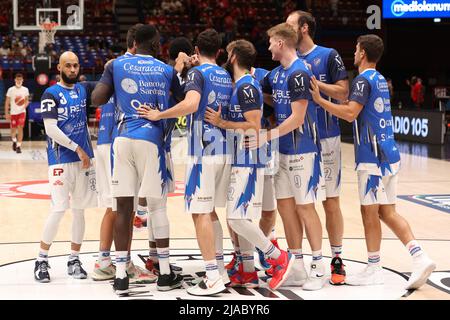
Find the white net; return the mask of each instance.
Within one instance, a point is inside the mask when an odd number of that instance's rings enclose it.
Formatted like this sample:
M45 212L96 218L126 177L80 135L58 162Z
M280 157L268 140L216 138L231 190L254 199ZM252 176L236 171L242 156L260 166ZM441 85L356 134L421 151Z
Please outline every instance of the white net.
M40 24L41 32L40 30L39 37L39 52L43 54L46 45L50 43L55 43L55 41L54 37L57 30L58 24L59 23L51 22L47 20Z

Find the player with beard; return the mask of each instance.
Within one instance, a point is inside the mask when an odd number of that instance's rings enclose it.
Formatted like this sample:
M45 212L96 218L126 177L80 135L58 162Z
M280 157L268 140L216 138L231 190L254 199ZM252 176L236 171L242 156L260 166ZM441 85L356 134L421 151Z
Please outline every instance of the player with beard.
M37 282L50 282L48 258L48 253L66 209L71 208L72 214L72 231L71 252L67 266L69 275L76 279L87 279L87 274L81 265L79 254L85 230L84 209L97 206L95 173L91 161L94 156L87 124L87 109L86 102L94 87L95 83L89 82L78 83L80 64L77 56L72 52L67 51L62 54L57 67L61 76L61 81L44 92L41 99L41 111L47 136L48 145L47 149L49 169L48 171L51 200L51 209L45 225L38 258L35 263L34 276Z

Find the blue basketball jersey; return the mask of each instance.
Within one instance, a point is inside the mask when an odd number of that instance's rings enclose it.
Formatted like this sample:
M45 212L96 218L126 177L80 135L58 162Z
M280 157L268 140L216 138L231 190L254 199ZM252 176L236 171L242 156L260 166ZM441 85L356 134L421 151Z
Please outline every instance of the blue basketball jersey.
M400 155L394 139L393 124L388 85L385 79L379 72L374 69L367 69L354 79L351 87L349 100L358 102L364 106L353 125L355 152L357 170L370 170L375 168L382 175L388 175L395 174L399 168Z
M145 140L154 143L159 146L163 145L164 131L163 121L152 121L139 117L137 110L140 105L144 105L161 110L167 109L169 105L170 90L179 91L180 85L176 73L172 67L148 55L125 55L118 58L108 65L100 81L113 88L115 95L116 108L121 115L118 126L118 137L124 137L140 140Z
M249 74L242 76L236 83L231 99L227 117L229 121L238 122L245 122L245 113L252 110L260 110L262 113L263 101L263 97L261 87L258 81ZM242 167L264 167L265 165L264 159L260 156L264 157L265 147L260 149L250 150L244 147L244 135L237 132L233 135L227 134L228 144L231 144L233 159L232 165Z
M99 123L98 138L97 145L107 144L111 144L117 134L117 121L118 115L116 114L116 110L114 100L112 96L109 101L104 105L101 106L101 117Z
M189 91L194 90L200 93L201 99L197 111L189 116L187 120L188 135L188 154L192 156L214 155L227 154L226 146L225 131L212 125L204 121L204 116L207 106L217 111L221 105L222 114L226 119L232 93L232 80L229 74L222 68L216 65L210 64L203 64L193 68L188 72L187 79L185 86L185 94Z
M324 83L333 84L340 80L343 80L348 78L344 63L335 49L319 46L314 46L314 48L309 52L302 54L298 52L298 56L306 61L310 67L312 72L316 78L318 80ZM338 118L334 116L321 107L317 105L318 124L318 128L320 139L328 138L338 136L340 135L340 130ZM336 102L335 100L327 96L322 93L323 98Z
M317 118L316 105L313 101L309 89L309 85L312 74L304 60L297 58L288 69L284 69L281 65L273 70L264 78L263 85L263 92L272 94L275 117L278 126L292 114L291 103L298 100L304 99L308 100L308 105L304 123L301 127L279 138L279 149L280 153L290 155L307 153L319 151L318 143L319 139L317 129Z
M90 158L94 157L87 121L87 107L86 102L95 86L95 82L84 82L80 83L76 83L72 88L66 87L59 83L46 89L41 98L41 113L43 118L56 119L58 128L67 136L84 150ZM47 138L48 144L47 149L48 163L50 165L69 163L80 161L76 152L59 145L49 137Z

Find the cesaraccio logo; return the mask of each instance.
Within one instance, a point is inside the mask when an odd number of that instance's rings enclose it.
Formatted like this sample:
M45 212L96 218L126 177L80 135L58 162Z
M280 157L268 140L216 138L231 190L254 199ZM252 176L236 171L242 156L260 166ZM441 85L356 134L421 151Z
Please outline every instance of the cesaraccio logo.
M405 1L410 3L406 3L402 0L394 0L391 5L391 11L394 16L399 17L403 16L404 14L409 12L413 13L420 12L450 12L450 3L434 2L430 3L425 0L421 1Z

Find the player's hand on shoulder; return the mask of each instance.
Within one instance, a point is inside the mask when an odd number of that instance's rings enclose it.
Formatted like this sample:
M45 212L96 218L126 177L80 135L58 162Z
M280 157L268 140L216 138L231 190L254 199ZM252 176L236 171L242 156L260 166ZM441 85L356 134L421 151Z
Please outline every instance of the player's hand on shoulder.
M157 121L160 120L161 112L157 109L152 109L149 107L145 105L140 105L137 111L140 117L153 121Z
M318 80L313 76L311 78L310 84L310 88L309 90L312 96L313 100L318 104L321 98L319 86Z

